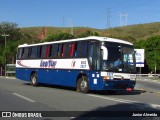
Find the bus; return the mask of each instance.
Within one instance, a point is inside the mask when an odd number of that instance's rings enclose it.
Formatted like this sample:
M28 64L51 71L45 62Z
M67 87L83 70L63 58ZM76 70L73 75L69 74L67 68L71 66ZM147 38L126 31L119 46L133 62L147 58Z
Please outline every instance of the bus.
M136 75L135 54L133 44L129 42L122 40L112 38L104 37L89 36L89 37L66 40L63 40L51 42L47 42L35 44L27 44L19 45L18 48L16 63L16 78L22 80L31 82L31 85L36 86L41 83L47 84L58 85L62 86L75 87L78 92L86 93L90 90L103 90L107 91L132 90L134 89L136 82Z

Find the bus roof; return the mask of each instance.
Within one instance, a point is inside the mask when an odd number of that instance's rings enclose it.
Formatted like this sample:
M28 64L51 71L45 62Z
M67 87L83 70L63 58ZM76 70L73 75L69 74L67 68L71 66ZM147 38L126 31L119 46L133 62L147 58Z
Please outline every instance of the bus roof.
M132 43L122 40L113 38L105 37L90 36L89 37L81 38L72 39L66 40L55 41L51 42L47 42L35 44L28 44L30 45L26 44L20 45L17 47L28 47L33 46L44 45L58 43L62 43L71 42L78 41L89 40L93 39L92 40L102 41L106 42L104 41L108 42L123 43L123 44L134 45Z

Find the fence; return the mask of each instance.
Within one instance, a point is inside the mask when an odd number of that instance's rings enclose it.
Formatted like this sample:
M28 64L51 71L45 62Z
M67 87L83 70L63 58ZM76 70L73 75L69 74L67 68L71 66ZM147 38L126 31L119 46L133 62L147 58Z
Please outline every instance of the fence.
M6 67L6 72L7 76L15 76L15 64L7 64Z
M144 78L160 78L160 74L137 74L137 79L138 77L141 78L143 77Z

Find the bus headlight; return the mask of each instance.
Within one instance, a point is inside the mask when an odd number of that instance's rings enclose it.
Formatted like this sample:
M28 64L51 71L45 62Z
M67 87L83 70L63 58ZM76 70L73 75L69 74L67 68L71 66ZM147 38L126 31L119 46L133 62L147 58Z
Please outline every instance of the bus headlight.
M107 76L103 76L103 80L107 80Z
M113 80L113 77L111 76L103 76L103 79L104 81L109 80Z

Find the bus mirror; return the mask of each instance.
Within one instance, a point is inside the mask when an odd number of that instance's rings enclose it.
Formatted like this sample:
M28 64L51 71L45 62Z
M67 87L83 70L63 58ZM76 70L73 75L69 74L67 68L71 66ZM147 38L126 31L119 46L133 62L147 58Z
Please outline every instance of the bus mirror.
M108 51L106 47L105 46L101 46L102 54L103 61L104 60L108 60Z

